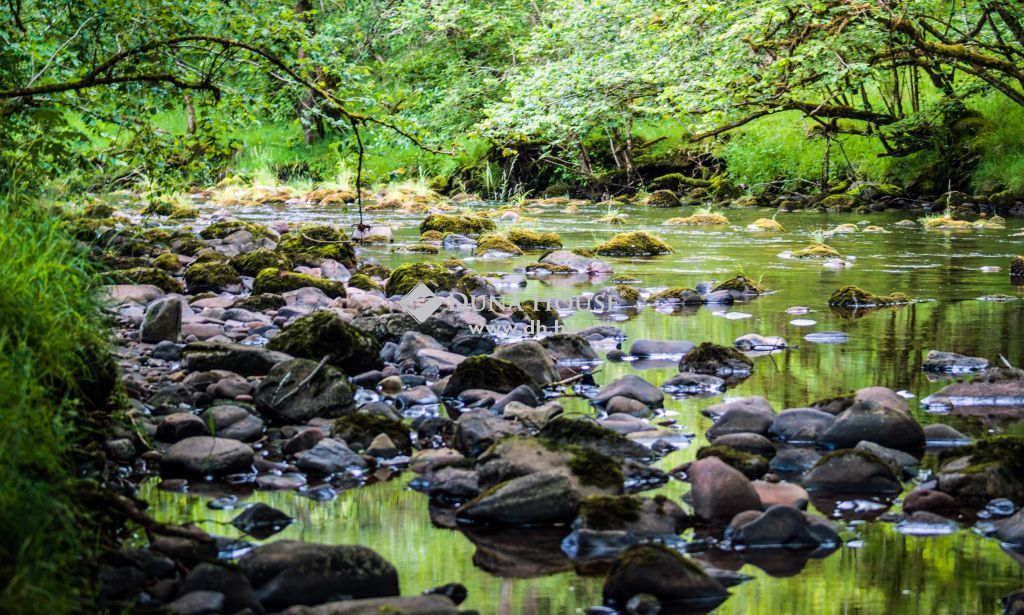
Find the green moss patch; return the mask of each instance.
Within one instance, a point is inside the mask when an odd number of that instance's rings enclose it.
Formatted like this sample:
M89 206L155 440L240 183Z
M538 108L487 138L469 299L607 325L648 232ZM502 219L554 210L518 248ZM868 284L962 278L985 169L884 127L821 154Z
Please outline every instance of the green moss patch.
M833 292L828 301L828 306L843 308L876 307L881 307L893 305L903 305L913 302L910 297L902 293L895 293L888 295L877 295L855 286L846 286Z
M421 233L432 231L437 231L443 234L450 234L475 235L496 230L496 225L494 221L484 216L474 215L459 215L433 214L426 217L420 225L419 229Z
M328 296L333 298L346 296L344 285L340 282L330 280L297 273L282 271L275 268L268 268L260 271L253 284L253 294L270 293L279 294L307 287L318 288Z
M421 283L425 285L433 291L453 289L457 282L457 277L444 266L431 263L406 263L396 268L389 276L385 288L385 294L390 296L397 295L404 295L411 291L414 287Z
M607 241L597 246L593 249L594 254L608 256L625 256L629 257L662 255L673 252L672 248L660 239L642 231L622 233L616 235Z
M560 236L555 232L541 233L530 230L518 228L512 228L507 235L508 240L523 250L542 250L559 249L563 246Z
M207 291L218 292L227 290L233 287L240 287L242 283L240 276L230 265L222 262L208 262L204 263L194 263L185 270L184 277L190 293L198 293Z
M290 231L281 238L278 244L278 249L296 264L318 266L323 259L332 259L350 267L354 266L355 260L354 250L348 237L344 232L329 225L320 225L303 226Z
M112 273L112 278L119 283L138 284L147 284L156 286L165 292L172 293L178 293L182 292L182 285L167 273L167 272L157 268L138 267L117 271Z
M319 361L326 357L328 363L339 368L346 373L359 373L381 367L382 363L379 357L380 346L376 339L370 335L344 321L335 312L328 310L320 310L295 320L267 344L267 348L281 351L296 357Z
M822 243L812 244L802 249L793 252L791 257L801 259L820 259L841 258L840 253L834 248Z
M743 294L760 295L769 292L768 288L762 284L749 278L742 273L732 278L721 283L714 288L712 292L717 292L723 290Z
M502 236L497 234L489 234L483 236L479 239L475 254L478 256L482 255L489 251L496 251L516 255L520 255L523 253L519 246Z
M292 266L291 260L283 254L267 248L260 248L250 252L232 257L229 262L241 275L255 277L264 269L272 268L284 270L290 270Z
M354 450L366 450L377 435L384 434L388 436L400 451L407 454L411 452L412 444L409 428L403 422L382 416L363 413L357 413L336 419L333 427L332 435L343 440Z
M632 495L615 496L601 495L595 495L584 499L580 504L579 515L582 519L585 528L598 531L609 531L620 530L625 526L639 520L639 515L643 507L643 501L640 497Z

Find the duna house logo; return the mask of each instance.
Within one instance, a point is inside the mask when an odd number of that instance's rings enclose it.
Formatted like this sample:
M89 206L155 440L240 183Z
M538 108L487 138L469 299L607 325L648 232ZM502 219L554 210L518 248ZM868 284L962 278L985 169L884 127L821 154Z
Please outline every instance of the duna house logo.
M399 303L400 307L419 322L422 323L437 311L444 304L443 300L436 296L434 292L424 284L420 283L404 296Z

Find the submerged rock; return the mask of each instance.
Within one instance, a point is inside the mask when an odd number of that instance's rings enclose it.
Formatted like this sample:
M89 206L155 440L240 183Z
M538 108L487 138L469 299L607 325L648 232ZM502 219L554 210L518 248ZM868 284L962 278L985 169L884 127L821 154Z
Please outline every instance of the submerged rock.
M925 432L909 413L889 407L873 401L866 400L856 402L848 409L838 414L830 426L825 429L818 437L818 444L833 449L852 448L862 441L869 441L885 447L905 451L915 451L925 448Z
M724 377L749 375L753 369L753 362L735 349L704 342L682 358L679 364L679 371L713 375Z
M661 240L643 231L634 231L616 235L607 241L596 246L593 251L598 255L613 256L629 256L636 257L661 255L673 252L672 248Z
M926 371L950 373L957 373L957 374L981 371L988 367L989 363L986 359L974 357L970 357L954 353L931 350L928 353L922 365L922 369Z
M808 514L791 506L775 505L746 521L746 515L741 515L734 519L727 531L727 536L735 546L747 548L769 548L814 549L822 547L837 547L841 542L840 536L823 520L810 521Z
M869 494L892 495L903 491L897 477L889 465L871 453L860 450L848 449L832 452L822 457L804 477L803 484L808 491L836 494Z
M522 526L547 525L571 521L576 515L579 504L579 497L570 480L563 474L555 472L540 472L503 482L457 509L456 516L462 522Z
M677 609L688 606L696 610L710 610L727 598L728 594L719 582L706 574L701 567L669 548L654 544L644 544L631 547L622 552L614 562L604 583L603 594L605 603L622 609L630 599L639 594L648 594L655 597L663 606Z

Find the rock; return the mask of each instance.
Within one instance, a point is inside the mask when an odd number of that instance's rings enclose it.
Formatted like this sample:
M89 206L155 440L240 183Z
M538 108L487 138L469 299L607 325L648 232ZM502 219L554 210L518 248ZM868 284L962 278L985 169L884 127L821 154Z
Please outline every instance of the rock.
M833 494L890 495L899 493L902 489L896 475L889 465L874 455L860 450L847 449L832 452L822 457L804 477L803 484L808 491Z
M614 494L621 492L624 478L622 470L618 461L591 449L572 445L554 446L552 442L536 438L523 438L515 437L505 439L497 443L478 458L477 467L481 489L486 490L498 484L518 477L546 472L561 474L569 478L577 492L582 496L599 493Z
M361 469L366 468L366 462L357 454L351 450L341 441L330 438L324 438L318 442L310 449L297 453L295 457L298 468L304 471L323 475L338 473L352 468Z
M997 527L995 536L1002 542L1014 547L1024 546L1024 508L1010 517L995 522Z
M687 354L695 348L695 344L684 340L680 341L662 340L644 340L640 339L633 342L630 348L630 354L637 357L646 358L654 356L681 356Z
M556 334L541 339L540 343L550 354L556 363L570 364L579 361L590 362L599 360L600 358L587 339L579 335L565 334Z
M293 522L293 519L284 513L272 507L262 503L256 503L246 509L231 521L232 525L244 533L259 539L266 538L282 530Z
M908 412L908 406L906 400L901 397L894 391L886 387L876 386L864 388L856 391L851 402L866 401L870 401L892 409Z
M441 499L451 502L464 502L478 496L480 491L477 472L472 470L454 467L444 467L432 472L426 477L429 483L428 494L432 500Z
M442 377L451 374L467 357L464 355L443 350L429 349L422 349L417 352L415 358L417 369L424 374L433 373Z
M518 367L533 378L538 384L546 385L560 380L559 373L551 357L541 344L535 341L529 340L509 345L499 346L493 353L494 358L507 361Z
M661 388L665 391L671 394L694 394L716 392L723 391L725 387L725 381L721 378L712 375L685 373L681 373L673 376L662 384Z
M571 521L575 517L579 503L579 497L569 479L561 473L541 472L504 482L459 508L456 513L456 518L463 522L521 526L547 525Z
M564 268L569 272L589 275L603 273L611 273L612 269L611 265L592 256L583 256L571 250L556 250L543 256L538 262L544 264L560 268Z
M224 262L211 261L209 262L196 262L189 266L184 273L184 278L190 294L197 294L210 291L217 292L239 293L242 289L242 281L238 273L231 266Z
M508 404L515 401L531 407L539 406L540 402L533 388L527 385L520 385L508 393L496 399L491 407L492 413L502 413Z
M768 508L754 519L730 527L728 534L733 544L746 548L772 548L813 549L825 546L835 547L841 544L841 540L834 530L825 523L809 523L806 514L795 507L776 505Z
M751 396L749 397L734 399L707 407L701 410L701 414L716 421L728 412L738 408L744 409L747 413L760 415L772 422L776 414L770 403L766 398L759 396Z
M724 377L749 375L753 369L753 364L750 360L735 349L704 342L682 358L679 364L679 371L713 375Z
M755 352L772 351L787 348L787 341L781 337L767 337L753 333L741 336L734 340L734 347L741 351L748 352Z
M562 414L563 410L562 406L557 402L551 402L535 408L516 401L512 401L503 407L502 418L517 420L531 427L541 427L554 418Z
M675 536L689 525L689 518L680 507L667 498L645 498L633 495L593 495L583 500L580 505L578 518L574 524L576 528L603 532L608 531L624 531L643 536Z
M206 392L209 396L220 399L235 399L240 396L246 395L250 395L253 389L253 384L241 376L237 374L226 372L220 380L207 386Z
M691 496L695 514L703 520L713 523L726 523L736 515L747 510L761 510L761 503L755 490L748 479L740 472L716 457L709 457L692 462L687 472L691 486Z
M821 455L812 448L787 448L777 452L769 463L770 470L781 475L785 475L802 474L814 466L820 460Z
M989 363L985 358L970 357L954 353L931 350L927 354L921 368L926 371L961 374L982 371L989 367Z
M525 430L522 425L493 416L487 411L478 410L464 413L456 422L455 448L465 455L471 457L477 457L497 441L507 436L522 434Z
M252 472L253 449L239 441L207 436L195 436L180 441L174 444L160 461L161 473L167 475L210 476L222 476L230 474Z
M834 416L828 413L812 408L797 408L785 410L775 417L769 430L771 435L788 442L815 442L819 436L833 424Z
M155 436L158 441L173 443L192 437L209 435L209 430L203 420L196 415L186 412L178 412L166 416L157 427Z
M351 447L355 450L368 450L379 434L385 434L398 449L404 454L410 453L412 446L410 429L402 421L379 415L372 415L360 412L355 414L343 417L334 422L333 435L344 440Z
M731 406L725 409L718 417L715 422L707 431L707 437L711 440L725 435L741 433L753 433L761 435L766 435L774 421L775 415L766 411L762 405L756 402L745 404L733 402Z
M262 433L264 426L262 420L251 414L244 407L228 404L219 404L207 408L200 417L204 425L211 426L213 436L249 442L258 440Z
M399 364L415 359L419 351L424 349L445 350L444 346L432 337L426 334L415 331L407 331L402 336L398 344L397 353L394 362Z
M289 455L293 455L297 453L311 449L319 442L325 438L324 434L321 430L314 428L306 428L284 442L282 446L282 452Z
M185 347L185 344L179 344L168 341L162 341L155 344L151 356L153 358L168 361L176 361L180 359L181 354Z
M809 495L805 489L799 485L792 483L773 483L757 480L751 483L758 495L764 509L778 504L803 510L807 508L809 500Z
M329 364L348 374L360 373L369 369L376 369L384 366L379 358L380 346L377 340L363 331L343 321L335 312L328 310L320 310L298 319L271 340L267 345L268 349L281 351L296 357L320 362L325 356Z
M605 406L606 412L610 415L618 413L625 414L636 417L646 417L652 414L651 410L648 405L640 401L624 396L615 396L608 400Z
M642 378L635 375L628 375L617 379L606 385L590 401L600 407L606 405L612 398L620 396L636 400L650 407L660 407L664 399L664 393L659 389Z
M769 468L767 459L759 455L748 453L713 443L713 445L701 448L697 454L697 460L713 457L718 458L740 472L750 480L761 478L768 472Z
M937 392L921 400L922 406L932 410L955 410L963 412L980 413L997 410L1000 414L1010 410L1020 413L1024 407L1024 370L1017 369L989 368L970 381L966 382L958 382L948 385Z
M950 513L959 510L960 506L952 496L938 490L919 488L910 492L904 497L903 504L903 510L908 513L920 511L925 511L935 513Z
M579 446L594 450L605 456L621 458L645 458L651 456L651 452L644 446L586 419L577 419L557 418L548 422L541 430L538 435L551 441L561 444Z
M211 342L196 342L187 345L183 353L182 368L189 372L196 372L216 370L225 370L244 376L265 376L276 364L293 359L290 355L260 347L237 344L223 344Z
M164 291L157 286L149 284L119 284L103 286L103 290L113 304L118 305L132 303L144 306L165 295Z
M466 458L461 453L449 448L440 448L436 449L424 449L416 451L411 457L410 462L409 469L414 472L419 474L423 474L432 470L435 465L447 465L451 464L458 465L458 462Z
M644 231L632 231L617 234L606 241L594 247L594 253L604 256L633 257L655 256L673 252L672 248L662 240Z
M333 367L305 359L294 359L276 365L257 387L254 397L258 408L274 422L281 424L304 423L313 418L334 418L355 412L355 406L352 388L345 375Z
M903 451L916 451L924 448L925 442L924 431L908 412L887 407L873 401L859 401L835 417L834 421L818 438L818 445L833 449L852 448L862 441L873 442L882 446Z
M628 548L618 555L608 574L603 589L604 603L622 609L630 599L639 594L650 594L669 610L673 608L682 612L690 610L684 607L689 603L705 612L726 599L729 595L719 582L706 574L701 567L665 546L653 544L643 544Z
M262 615L265 611L257 599L247 578L237 568L211 563L202 563L190 570L178 590L179 597L198 591L210 591L219 593L224 597L223 612L234 613L247 609L256 614Z
M393 566L369 548L355 545L326 545L287 540L282 540L257 547L240 558L238 564L242 572L247 576L264 606L271 611L278 611L297 604L312 606L332 601L391 596L399 595L398 574Z
M727 447L739 451L763 457L767 460L775 456L776 452L775 448L770 440L763 436L755 433L742 433L727 434L715 438L713 445L718 446Z
M145 343L156 343L164 341L175 342L179 340L181 329L182 301L179 297L173 296L155 300L147 307L140 334L141 341Z
M511 362L488 356L475 356L463 361L455 370L448 380L443 393L443 397L454 398L467 389L481 389L503 393L509 393L517 387L523 385L527 385L536 392L540 392L540 386L533 377Z
M194 591L183 595L165 606L167 612L176 615L219 615L223 612L225 598L222 593L210 591Z
M923 426L927 446L932 447L964 446L972 442L971 438L952 427L941 423L935 423Z
M438 595L425 595L400 597L377 598L331 602L314 607L293 607L287 611L287 615L362 615L379 614L402 615L457 615L462 612L457 609L455 603L448 596Z
M377 458L390 459L398 456L400 452L398 448L392 440L386 434L381 433L374 438L366 449L366 453L371 456Z
M893 449L888 448L869 441L860 441L854 449L865 451L874 455L891 466L895 475L909 478L913 476L912 469L917 467L920 463L918 458L908 453Z

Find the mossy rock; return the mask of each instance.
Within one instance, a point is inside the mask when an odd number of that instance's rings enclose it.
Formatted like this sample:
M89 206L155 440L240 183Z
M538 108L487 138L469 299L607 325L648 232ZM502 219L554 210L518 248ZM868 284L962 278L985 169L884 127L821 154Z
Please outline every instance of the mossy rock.
M954 219L945 215L941 217L926 217L921 220L923 227L929 230L969 230L973 228L972 222Z
M155 286L168 293L181 293L183 289L180 283L172 277L166 271L153 267L138 267L134 268L116 271L111 274L114 279L120 283L139 284L147 284Z
M656 293L649 298L648 302L655 305L659 304L670 303L685 305L699 305L703 303L703 299L699 293L693 289L682 287L674 287Z
M420 237L421 241L442 241L444 237L444 233L434 230L423 232Z
M205 249L209 247L206 243L199 239L191 236L174 238L170 243L170 247L178 253L187 256L193 256Z
M830 195L820 200L817 204L818 208L831 212L844 212L849 211L856 207L859 203L856 197L846 194L839 194L835 195Z
M283 270L289 270L293 267L290 259L284 255L268 248L260 248L250 252L238 255L230 259L230 264L239 274L252 277L256 276L264 269L273 268Z
M84 207L81 213L81 217L96 219L101 219L110 218L115 211L114 207L106 203L100 202L93 202Z
M699 449L696 458L698 460L710 457L716 457L730 466L744 474L749 480L756 480L764 476L769 470L769 461L762 456L742 451L727 446L713 445Z
M193 263L185 270L184 277L189 293L199 293L208 291L217 292L240 290L242 283L241 278L234 268L224 262L206 262L204 263Z
M643 501L641 497L633 495L595 495L586 498L580 502L579 515L586 529L598 531L609 531L620 530L624 526L639 520L643 505Z
M728 291L735 293L749 295L761 295L770 292L768 288L762 284L749 278L742 274L736 276L717 285L711 292Z
M269 232L262 226L254 223L238 220L231 220L212 223L200 232L200 236L204 239L222 239L236 232L243 230L250 232L254 238L269 235Z
M420 232L437 231L443 234L451 233L465 235L475 235L496 230L496 225L494 221L484 216L474 215L461 215L431 214L421 223L419 228Z
M555 232L541 233L530 230L518 228L512 228L507 235L508 240L523 250L542 250L559 249L563 246L560 236Z
M641 297L640 293L635 287L624 285L615 285L613 288L626 303L628 305L635 305L639 304Z
M368 275L360 273L356 273L347 281L347 286L351 288L355 288L366 291L379 291L383 289L371 278Z
M686 217L681 217L671 218L662 223L663 225L704 226L719 226L728 225L729 221L727 217L720 214L707 213L705 214L696 214Z
M651 191L666 190L678 191L689 188L707 188L712 186L712 181L698 178L694 178L686 176L680 173L671 173L657 177L651 181L648 187Z
M171 240L173 236L173 232L169 229L157 227L152 227L143 229L137 233L137 236L149 242L167 242Z
M680 372L685 372L714 375L725 375L749 373L753 370L753 362L746 356L734 348L723 346L708 342L703 342L680 359L679 368Z
M552 327L561 322L560 318L556 309L548 302L544 301L536 302L533 299L520 302L518 308L513 314L513 319L524 322L530 321L535 322L548 327Z
M520 255L524 252L514 243L502 236L497 234L489 234L480 237L475 253L478 257L490 251L494 251L516 255Z
M217 263L228 263L229 259L227 256L215 250L207 248L194 255L194 260L192 264L201 264L214 262Z
M667 189L660 189L653 192L645 197L643 204L650 207L663 208L680 207L681 203L675 193Z
M763 232L784 232L784 227L778 222L772 219L766 218L759 218L747 226L747 230Z
M617 285L622 284L639 284L643 282L640 279L633 276L622 274L623 275L618 275L613 278L612 282Z
M231 307L257 312L266 312L272 310L277 310L287 305L286 300L280 294L265 293L261 294L255 294L239 299Z
M405 246L404 250L406 252L428 254L438 254L440 250L437 246L427 243L416 243Z
M281 351L296 357L319 361L327 357L327 362L348 374L356 374L382 367L383 363L379 357L380 345L374 337L342 320L336 313L330 310L319 310L294 321L266 345L268 349Z
M391 274L391 270L379 262L365 261L358 266L354 273L360 273L372 277L383 279L387 279Z
M172 253L167 252L159 255L154 259L154 265L158 268L165 271L173 273L178 272L182 267L177 255Z
M840 253L834 248L822 243L815 243L792 253L792 258L803 259L822 259L841 258Z
M993 463L998 464L999 471L1008 479L1018 483L1024 479L1024 436L1010 435L998 435L980 439L969 447L956 449L949 452L949 455L959 457L969 454L971 466L980 466Z
M570 469L579 480L581 485L613 490L617 491L622 489L625 478L619 463L612 458L591 448L569 445L562 448L571 454L568 464Z
M383 416L360 413L339 417L333 425L332 435L343 440L354 450L366 450L377 435L385 433L402 453L409 455L412 451L412 442L409 429L403 422Z
M527 273L539 271L545 271L552 274L567 275L573 275L577 273L577 270L572 267L564 265L558 265L546 263L531 263L524 268Z
M574 446L594 450L605 456L618 458L622 457L643 458L651 456L650 451L642 445L616 432L602 426L592 420L584 419L573 419L560 417L552 420L545 424L538 435L543 438L563 446Z
M280 294L308 287L318 288L328 296L333 298L346 296L344 285L340 282L292 272L287 272L272 267L259 271L253 284L253 294L269 293Z
M875 201L883 197L897 197L902 195L903 191L899 186L892 184L868 182L862 182L855 185L846 192L849 195L864 201Z
M474 389L483 389L501 393L509 393L518 386L526 385L539 392L541 388L534 379L518 366L508 361L485 355L479 355L467 359L458 365L448 381L443 393L443 397L452 398L456 397L465 390Z
M347 267L353 267L355 262L355 253L350 241L344 232L329 225L307 225L290 231L283 236L278 243L278 249L298 265L318 266L323 259L331 259L343 264Z
M763 206L765 204L763 199L756 195L747 194L739 197L732 201L731 206L738 208L743 208Z
M199 211L197 208L189 206L176 206L168 216L169 220L193 219L199 217Z
M673 253L673 250L665 242L643 231L633 231L635 232L620 233L592 249L595 254L606 256L624 256L628 257L651 256Z
M144 206L140 213L143 215L156 215L167 216L174 212L175 204L168 200L158 198L150 201Z
M405 295L420 283L424 284L433 291L444 290L449 290L455 287L457 280L456 276L443 266L431 263L406 263L396 268L389 276L385 288L385 294L389 296L400 295Z
M855 286L850 285L839 289L833 292L828 301L828 305L832 307L845 308L879 307L907 304L913 302L910 297L902 293L895 293L888 295L877 295Z

